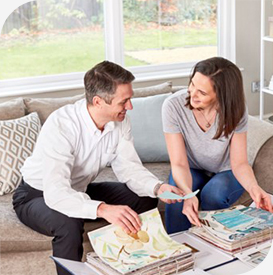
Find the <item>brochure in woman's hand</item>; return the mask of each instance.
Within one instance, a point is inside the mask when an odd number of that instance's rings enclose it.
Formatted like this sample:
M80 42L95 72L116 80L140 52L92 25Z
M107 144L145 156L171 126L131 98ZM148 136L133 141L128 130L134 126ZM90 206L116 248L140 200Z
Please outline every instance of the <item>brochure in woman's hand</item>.
M180 196L176 194L169 191L166 191L159 195L158 194L158 198L167 199L177 200L181 200L181 199L183 200L191 198L195 196L196 196L196 195L199 191L199 189L195 191L184 196Z

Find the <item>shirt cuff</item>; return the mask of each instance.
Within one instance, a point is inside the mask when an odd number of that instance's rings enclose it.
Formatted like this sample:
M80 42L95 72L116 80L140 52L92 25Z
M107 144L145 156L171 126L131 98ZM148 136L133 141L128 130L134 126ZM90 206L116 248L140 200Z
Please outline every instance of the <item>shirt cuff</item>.
M97 219L97 209L100 204L105 203L102 201L91 200L91 201L86 202L83 207L83 212L86 214L84 215L90 219L94 219L93 220Z
M157 181L150 184L147 184L147 192L150 197L155 198L156 198L155 194L154 193L155 186L158 184L161 184L159 185L163 184L163 181L161 181L157 180Z

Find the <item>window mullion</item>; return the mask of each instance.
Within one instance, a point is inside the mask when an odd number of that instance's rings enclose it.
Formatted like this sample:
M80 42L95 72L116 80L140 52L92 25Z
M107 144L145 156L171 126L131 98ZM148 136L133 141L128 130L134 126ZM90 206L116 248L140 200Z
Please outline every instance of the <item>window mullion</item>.
M218 0L218 51L218 55L228 59L234 62L235 64L236 60L236 42L235 35L236 31L235 12L235 0L228 0L230 1L222 0Z
M122 0L104 0L104 21L105 43L105 55L107 60L117 63L123 66L124 64L124 45L123 22L123 5Z

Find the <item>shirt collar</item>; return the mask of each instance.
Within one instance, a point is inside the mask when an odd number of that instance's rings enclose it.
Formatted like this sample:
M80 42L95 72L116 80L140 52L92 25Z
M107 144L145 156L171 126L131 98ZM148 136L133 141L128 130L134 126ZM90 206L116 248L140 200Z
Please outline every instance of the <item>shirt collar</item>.
M116 122L112 121L109 122L105 125L104 130L102 133L97 127L95 123L90 115L88 111L86 98L84 99L82 103L83 104L81 110L82 110L82 114L84 118L84 120L87 126L91 131L93 134L99 136L104 135L109 132L114 130L115 128L115 123Z

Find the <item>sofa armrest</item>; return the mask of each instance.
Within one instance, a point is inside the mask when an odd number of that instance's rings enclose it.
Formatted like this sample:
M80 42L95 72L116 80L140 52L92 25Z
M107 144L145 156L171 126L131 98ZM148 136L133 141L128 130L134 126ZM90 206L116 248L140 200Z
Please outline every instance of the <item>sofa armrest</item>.
M272 174L273 168L273 137L272 137L266 141L259 151L256 157L253 167L254 172L257 180L260 186L267 192L271 194L273 194L273 172Z

